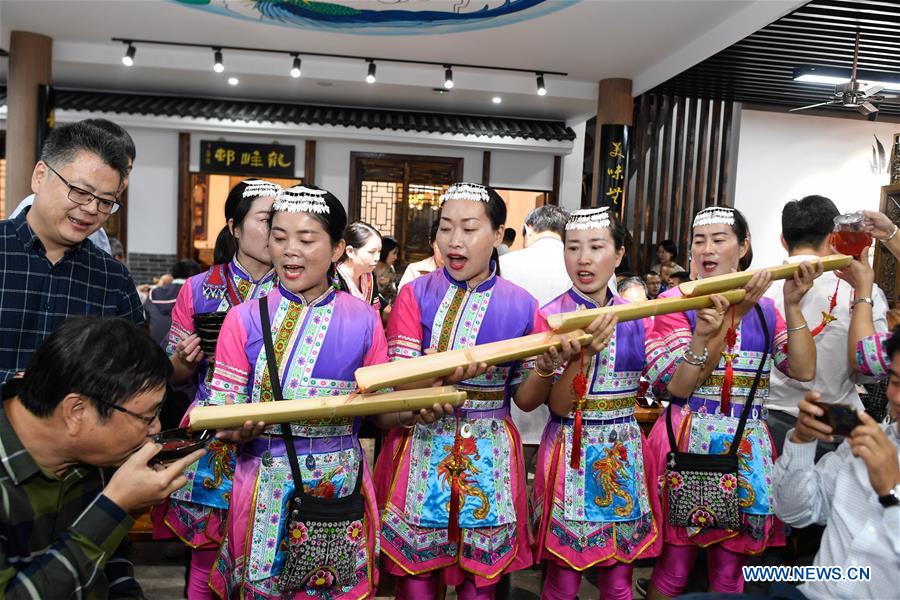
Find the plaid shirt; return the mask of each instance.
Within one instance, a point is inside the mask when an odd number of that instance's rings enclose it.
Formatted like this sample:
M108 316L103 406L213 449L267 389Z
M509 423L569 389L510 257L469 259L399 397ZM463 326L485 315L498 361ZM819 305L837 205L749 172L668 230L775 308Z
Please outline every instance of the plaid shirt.
M143 324L143 313L133 280L125 267L87 241L70 250L54 265L47 259L43 245L26 222L27 209L13 219L0 221L0 343L0 382L25 369L38 345L68 317L87 314L125 317L139 324Z
M0 597L8 599L28 598L34 600L53 598L143 598L143 592L134 578L132 564L127 556L130 546L126 537L133 520L114 503L101 494L106 479L100 469L90 467L70 468L62 478L57 478L42 471L24 447L6 416L5 409L0 411L0 549Z

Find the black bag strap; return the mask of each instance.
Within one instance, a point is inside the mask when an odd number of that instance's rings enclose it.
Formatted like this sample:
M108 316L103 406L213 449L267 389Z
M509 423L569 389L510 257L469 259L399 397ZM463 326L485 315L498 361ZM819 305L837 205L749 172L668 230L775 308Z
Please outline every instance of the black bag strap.
M283 393L280 381L278 368L271 331L271 325L268 308L268 297L260 297L259 302L259 307L263 337L265 347L270 384L276 401L283 400ZM281 423L281 433L285 446L295 484L295 491L301 495L305 492L297 454L294 446L290 423Z
M259 302L259 309L268 370L271 388L276 401L284 400L281 384L279 380L278 368L271 331L271 324L269 316L267 297L260 297ZM298 458L294 444L294 438L289 423L281 423L281 435L284 442L295 485L295 492L301 496L306 496ZM361 487L361 482L363 478L363 457L359 456L360 464L353 494L359 494Z
M763 355L758 367L752 384L744 405L737 430L727 455L735 455L743 435L748 417L752 408L753 401L760 381L763 369L768 359L771 341L765 316L758 302L754 307L761 325L764 341L764 348ZM666 412L666 419L667 431L672 452L678 452L677 442L674 433L671 420L671 412L674 405L671 402Z

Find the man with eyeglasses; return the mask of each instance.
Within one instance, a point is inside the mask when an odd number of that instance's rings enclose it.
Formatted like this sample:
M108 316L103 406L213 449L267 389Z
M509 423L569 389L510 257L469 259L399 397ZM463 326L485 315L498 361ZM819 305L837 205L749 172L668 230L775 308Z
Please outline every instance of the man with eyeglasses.
M82 124L94 126L106 131L120 140L123 144L129 160L129 175L136 158L136 150L134 142L129 133L120 126L109 120L101 118L92 118L81 121ZM112 241L108 236L105 230L102 226L88 237L97 247L116 258ZM13 219L24 210L33 205L35 195L32 193L21 201L8 218ZM126 176L120 195L127 187L128 181Z
M3 403L0 419L0 598L143 598L128 558L126 537L136 514L159 502L188 482L182 471L205 453L204 449L166 465L148 464L162 447L148 439L160 431L159 419L171 366L163 350L134 324L119 318L73 317L61 325L37 348L23 377L10 380L3 386Z
M143 313L133 280L125 267L87 240L119 209L119 198L129 174L131 161L125 139L89 120L55 127L47 138L32 175L33 205L12 219L0 222L0 340L0 383L24 369L37 346L68 317L78 315L120 316L143 324Z

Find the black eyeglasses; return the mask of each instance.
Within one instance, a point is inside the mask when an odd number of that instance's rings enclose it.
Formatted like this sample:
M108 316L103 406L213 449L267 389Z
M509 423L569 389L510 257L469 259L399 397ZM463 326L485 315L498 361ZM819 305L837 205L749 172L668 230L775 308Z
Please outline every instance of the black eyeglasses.
M93 398L98 402L120 412L124 413L135 418L140 419L144 423L146 427L150 427L159 416L163 408L164 402L161 402L152 415L142 415L134 412L114 403L97 398Z
M47 163L44 163L50 171L58 177L69 190L68 195L68 199L76 204L84 206L89 204L95 199L98 204L98 210L105 214L113 214L118 211L121 205L116 201L102 198L88 191L71 184L57 171Z

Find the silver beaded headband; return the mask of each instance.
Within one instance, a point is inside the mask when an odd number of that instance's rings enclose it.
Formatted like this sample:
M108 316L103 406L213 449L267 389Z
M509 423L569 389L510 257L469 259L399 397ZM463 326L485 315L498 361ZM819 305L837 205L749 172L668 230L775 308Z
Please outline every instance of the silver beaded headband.
M243 182L247 184L242 195L243 198L270 197L274 197L282 189L280 185L263 180L247 180Z
M482 185L470 183L454 183L447 190L440 198L441 204L449 200L463 200L485 202L489 202L490 198L486 187Z
M735 224L734 209L727 207L709 207L702 210L696 214L693 223L693 228L707 225L722 224L732 226Z
M600 229L610 228L611 224L609 209L608 207L603 207L599 208L575 210L570 215L570 217L565 227L566 231L575 230Z
M308 188L302 185L298 185L290 188L279 190L276 196L273 205L273 210L280 212L308 212L322 214L330 214L330 209L325 200L326 190L316 190Z

